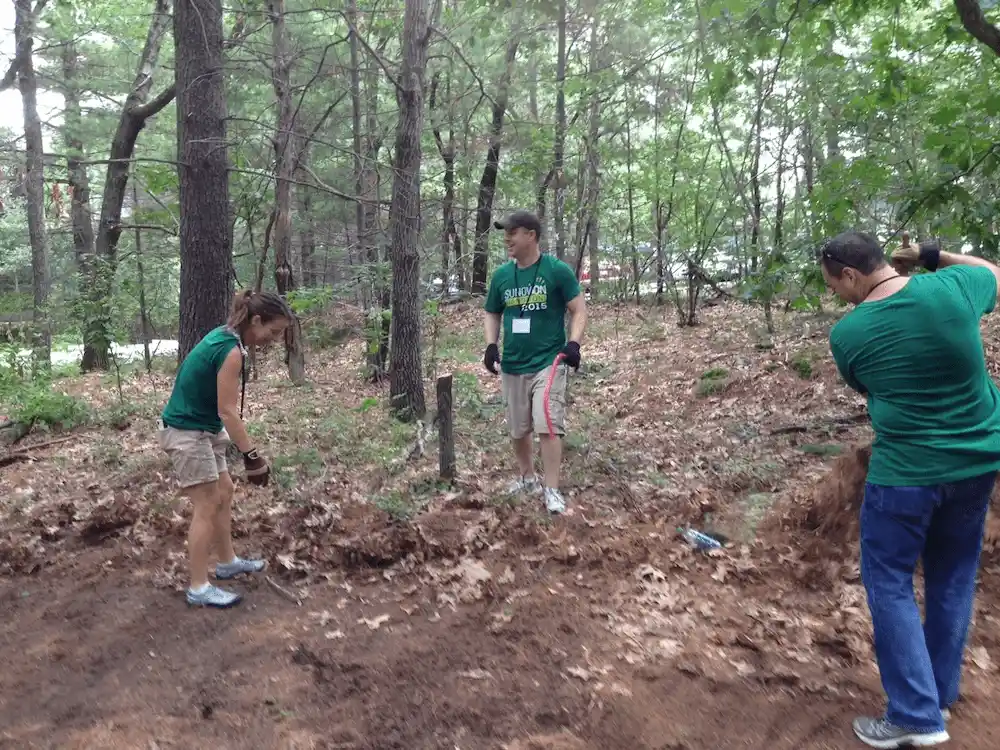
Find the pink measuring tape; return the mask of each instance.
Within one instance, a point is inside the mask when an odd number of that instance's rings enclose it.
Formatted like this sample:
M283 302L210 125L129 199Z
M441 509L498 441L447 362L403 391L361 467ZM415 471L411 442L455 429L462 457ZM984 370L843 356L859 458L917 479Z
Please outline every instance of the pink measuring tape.
M559 353L554 359L543 395L543 409L547 427L548 427L549 435L556 436L551 417L550 408L550 395L552 386L560 364L564 358L564 353Z

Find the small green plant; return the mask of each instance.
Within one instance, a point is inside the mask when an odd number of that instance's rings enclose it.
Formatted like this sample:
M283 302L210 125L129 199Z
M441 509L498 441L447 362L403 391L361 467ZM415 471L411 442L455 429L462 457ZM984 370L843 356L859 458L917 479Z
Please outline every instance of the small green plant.
M802 379L807 380L811 378L813 374L813 364L811 358L807 353L800 352L793 356L790 361L790 365L793 371Z
M287 293L286 298L293 311L298 315L310 314L323 309L329 305L333 298L333 290L329 287L312 287L293 290Z
M276 456L271 465L272 474L277 485L285 490L290 490L299 481L315 478L323 474L324 466L324 461L318 450L313 447L296 449L290 453Z
M123 453L120 445L112 442L101 443L95 448L93 456L94 461L107 468L117 468L122 466L123 462Z
M720 477L729 488L735 491L766 492L773 490L777 483L780 476L780 467L775 463L768 461L756 461L751 457L727 459L716 469Z
M805 444L800 446L800 450L806 454L824 457L832 457L841 455L844 450L843 446L836 444Z
M743 541L748 542L752 540L760 523L764 518L775 501L776 495L772 493L754 493L747 496L743 502L743 526L742 530Z
M417 513L418 509L417 505L409 500L399 491L393 491L386 495L380 496L376 498L375 503L376 507L388 514L392 520L401 523L408 522Z
M71 429L88 422L91 417L91 409L84 401L70 395L54 391L45 383L33 383L12 411L11 416L18 422L47 426L56 429Z
M702 374L696 387L696 394L700 397L707 397L722 392L729 385L728 371L723 368L712 368Z

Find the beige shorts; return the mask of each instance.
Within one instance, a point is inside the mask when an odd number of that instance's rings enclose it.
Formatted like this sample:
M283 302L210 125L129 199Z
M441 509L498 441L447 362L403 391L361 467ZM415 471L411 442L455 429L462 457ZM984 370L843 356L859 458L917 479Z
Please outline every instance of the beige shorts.
M181 489L217 481L220 475L228 473L226 452L231 440L225 428L217 434L203 431L183 430L161 425L158 435L160 445L170 458Z
M549 434L544 409L544 393L551 370L551 366L535 374L502 374L502 385L503 395L506 402L506 417L511 438L519 439L533 432L540 434ZM565 395L567 383L567 366L559 365L551 387L549 403L551 420L556 435L565 435Z

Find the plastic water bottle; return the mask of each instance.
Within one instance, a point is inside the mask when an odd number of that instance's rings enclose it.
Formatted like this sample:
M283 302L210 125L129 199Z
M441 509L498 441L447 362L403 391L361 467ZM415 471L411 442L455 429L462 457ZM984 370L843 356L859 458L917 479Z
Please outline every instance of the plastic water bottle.
M722 548L722 544L714 538L689 527L684 529L678 529L678 531L685 540L694 547L701 550Z

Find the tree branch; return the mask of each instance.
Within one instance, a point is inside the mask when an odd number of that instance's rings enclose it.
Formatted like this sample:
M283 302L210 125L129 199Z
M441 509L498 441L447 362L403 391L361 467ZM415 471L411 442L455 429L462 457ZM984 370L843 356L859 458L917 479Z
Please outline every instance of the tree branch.
M1000 29L988 21L980 5L978 0L953 0L962 23L966 30L975 38L992 49L996 55L1000 57Z
M340 9L339 13L347 24L349 29L355 36L368 53L380 66L388 79L396 89L402 91L403 87L377 51L371 47L367 41L361 34L348 16L346 11Z
M176 88L175 84L171 84L154 99L142 105L135 107L130 110L130 115L144 121L150 117L155 115L170 103L174 99L176 92Z
M315 189L332 195L346 201L355 202L376 203L375 201L347 194L322 182L316 175L311 168L303 164L299 167L315 180L313 183L301 181L289 178L287 181L292 184ZM259 176L267 175L269 178L271 173L266 173L259 170L244 169L232 167L228 167L229 172ZM390 201L384 199L377 202L381 205L389 206Z

